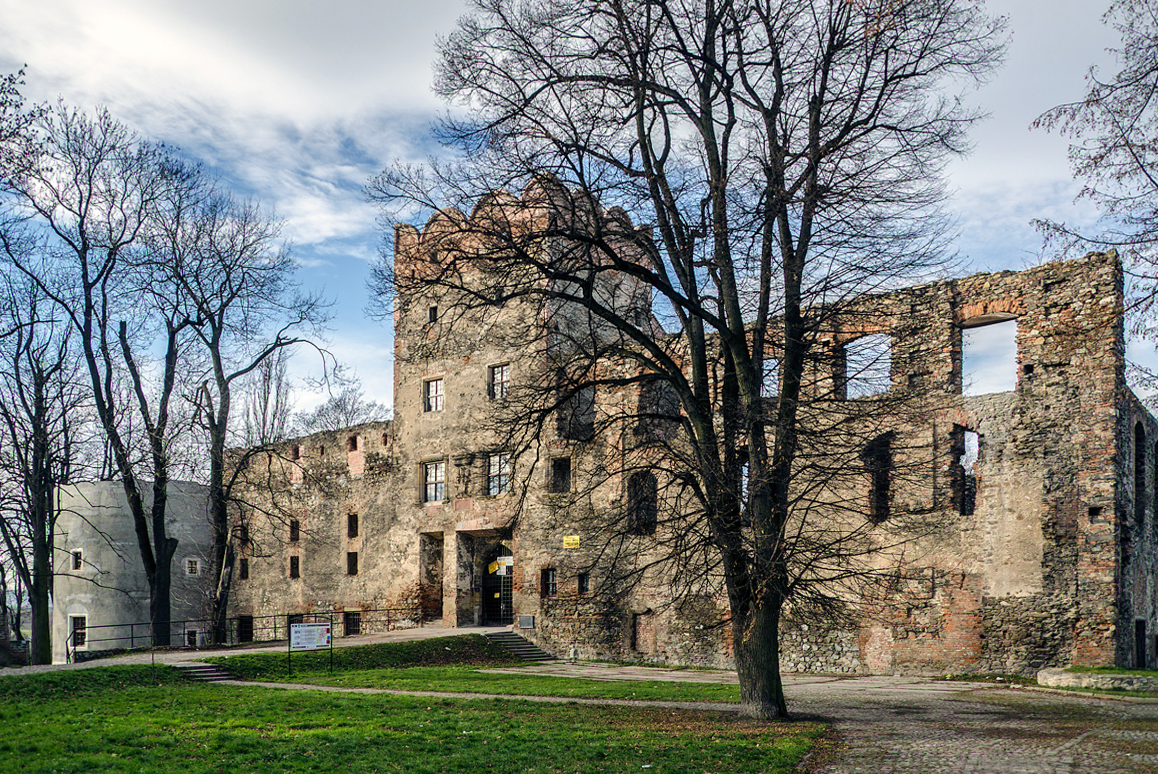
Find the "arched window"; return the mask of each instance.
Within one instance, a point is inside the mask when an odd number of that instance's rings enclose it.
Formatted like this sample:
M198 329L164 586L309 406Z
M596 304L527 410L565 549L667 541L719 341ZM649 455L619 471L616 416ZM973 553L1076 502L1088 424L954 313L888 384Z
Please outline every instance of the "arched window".
M638 535L653 535L656 529L658 505L657 500L657 479L652 473L645 471L633 473L629 476L627 486L628 533Z

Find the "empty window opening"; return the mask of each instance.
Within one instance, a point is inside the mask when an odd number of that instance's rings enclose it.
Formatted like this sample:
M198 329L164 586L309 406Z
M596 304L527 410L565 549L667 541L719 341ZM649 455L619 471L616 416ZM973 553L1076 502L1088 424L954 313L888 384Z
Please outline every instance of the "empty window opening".
M359 516L355 513L349 513L347 517L347 534L348 538L357 538L359 535Z
M70 627L72 643L73 647L81 647L87 644L87 616L70 616Z
M509 396L510 382L510 364L502 364L493 366L488 369L488 394L491 399L504 399Z
M240 546L244 547L248 547L251 542L250 532L248 524L242 521L238 526L238 538Z
M951 490L955 510L961 515L972 515L975 511L977 491L977 466L979 461L980 437L978 433L960 426L954 426L952 433L952 449Z
M770 358L764 360L763 365L760 392L761 397L766 398L772 398L779 395L780 366L780 361L776 359Z
M564 370L560 369L557 377L559 406L556 415L556 431L560 438L572 440L588 441L594 437L595 414L595 387L591 385L579 387L568 387L568 378Z
M1147 625L1145 619L1135 619L1134 624L1134 668L1139 669L1145 669L1147 665L1147 642L1146 631Z
M890 512L890 486L892 462L892 449L893 433L886 433L876 438L866 445L861 456L869 481L868 517L871 522L880 523L888 519Z
M198 630L190 629L185 632L186 638L186 646L193 648L197 647L198 635Z
M891 388L892 352L892 337L887 334L869 334L845 343L841 348L843 362L839 368L843 370L844 394L849 400L887 393Z
M428 323L437 323L439 316L439 311L437 305L432 305L428 307Z
M358 437L355 435L351 435L347 441L348 451L353 452L357 451L359 446L358 441Z
M424 382L423 389L423 408L424 412L434 412L443 410L443 379L435 379Z
M297 520L291 520L289 524L289 542L298 542L300 539L300 522Z
M291 556L289 560L289 577L294 579L301 578L300 565L300 557L296 556Z
M319 455L320 457L324 457L326 452L326 448L323 444L322 446L319 446Z
M1134 429L1134 513L1136 525L1140 528L1144 525L1145 513L1146 484L1145 480L1146 470L1146 435L1143 423L1137 422Z
M445 461L424 463L424 480L423 501L428 502L444 501L446 492L445 481Z
M1103 519L1103 507L1099 506L1091 506L1088 510L1088 514L1091 522L1097 521Z
M642 535L652 535L656 532L658 504L657 500L658 490L656 477L651 472L643 471L631 474L628 479L627 491L628 529L629 534Z
M557 573L556 568L543 568L541 571L541 582L540 586L541 596L545 598L558 596Z
M989 316L975 319L981 322L967 321L961 324L962 394L969 396L1011 391L1016 388L1017 376L1017 322L1015 318L995 321Z
M83 567L83 555L81 550L75 550L71 552L71 569L74 571L80 571Z
M239 563L239 580L248 580L249 576L249 560L246 558L240 558Z
M358 552L347 552L346 574L349 576L354 576L358 575Z
M577 579L577 590L579 594L586 594L590 592L590 574L583 572L578 574Z
M551 459L549 491L556 494L566 494L570 492L571 488L571 459L568 457L561 457Z
M511 490L511 453L504 452L489 455L488 463L487 490L488 495L508 494Z
M301 455L300 446L298 445L293 445L291 448L291 459L295 461L299 460Z
M361 611L347 611L343 613L344 634L347 636L362 634L362 620Z
M195 558L186 559L185 564L185 572L186 576L198 576L200 573L200 560Z

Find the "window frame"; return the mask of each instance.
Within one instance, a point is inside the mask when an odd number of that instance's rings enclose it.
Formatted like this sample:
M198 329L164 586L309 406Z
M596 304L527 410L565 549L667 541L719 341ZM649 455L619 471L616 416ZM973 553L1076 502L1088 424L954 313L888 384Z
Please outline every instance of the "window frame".
M573 469L571 456L551 457L547 488L548 494L567 494L571 493ZM565 479L559 473L565 467Z
M487 496L496 496L510 493L512 488L512 475L513 465L510 452L500 452L489 453L487 461Z
M75 549L70 552L70 563L71 571L77 572L83 570L84 563L83 560L83 549Z
M446 459L423 462L421 466L422 474L422 502L427 503L445 502L446 498ZM433 471L436 475L432 478Z
M184 573L185 577L199 577L201 573L201 562L199 558L187 557L184 561Z
M502 400L509 397L510 389L510 372L511 364L508 362L494 365L488 367L488 397L492 400Z
M589 594L591 589L590 584L590 573L586 572L581 572L577 574L577 593L581 595Z
M423 381L423 413L433 413L443 411L445 403L444 398L445 385L443 376L438 378L428 379Z
M540 573L540 596L545 599L558 597L558 572L556 567L543 567Z
M69 615L69 637L75 650L88 648L87 627L87 614L82 615ZM79 627L77 624L78 620L80 623ZM77 637L79 631L79 642Z

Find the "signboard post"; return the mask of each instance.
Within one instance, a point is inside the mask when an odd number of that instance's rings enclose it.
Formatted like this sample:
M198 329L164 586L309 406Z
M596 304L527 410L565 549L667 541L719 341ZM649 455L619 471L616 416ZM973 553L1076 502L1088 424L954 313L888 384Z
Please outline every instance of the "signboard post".
M290 625L290 633L287 654L287 670L292 676L292 668L291 655L293 651L330 649L330 671L332 675L333 664L332 623L296 623Z

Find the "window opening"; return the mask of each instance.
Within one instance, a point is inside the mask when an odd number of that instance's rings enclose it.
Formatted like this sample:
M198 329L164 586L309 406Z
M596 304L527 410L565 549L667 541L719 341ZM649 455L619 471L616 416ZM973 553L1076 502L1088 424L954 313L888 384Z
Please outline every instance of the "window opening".
M348 576L354 576L358 575L358 552L347 552L347 566L346 571Z
M489 368L488 391L490 399L504 399L509 396L510 380L510 364L501 364Z
M953 463L951 473L951 491L955 510L961 515L973 515L975 511L977 491L977 465L979 461L980 437L978 433L961 426L955 425L952 432L952 449Z
M238 617L238 642L252 642L254 638L254 619L252 615L244 615Z
M198 576L200 572L200 561L197 559L187 559L185 563L185 574L188 576Z
M590 573L579 573L577 577L577 589L579 594L586 594L590 592Z
M72 643L74 647L78 647L85 646L87 642L87 616L70 616L70 627L72 635Z
M326 452L326 448L324 445L320 445L322 446L319 446L319 455L320 457L324 457Z
M1144 525L1145 511L1146 483L1145 479L1146 469L1145 461L1146 447L1146 435L1143 423L1137 422L1134 429L1134 512L1136 525L1140 528Z
M890 484L892 461L892 447L893 433L888 433L878 437L866 445L862 453L862 460L870 481L868 516L869 520L875 523L880 523L888 519L890 510Z
M511 453L503 452L489 455L488 465L487 495L496 495L509 493L511 488Z
M991 317L977 318L980 322L965 321L961 326L962 394L970 396L1011 391L1016 388L1017 374L1017 319L1009 319L993 321Z
M543 568L541 571L541 596L545 598L554 597L558 596L557 579L557 572L556 568Z
M362 634L362 620L361 611L347 611L343 613L344 634L347 636Z
M300 539L300 522L297 520L291 520L289 526L289 542L298 542Z
M548 492L558 494L566 494L570 492L571 488L571 458L567 457L561 457L551 459L550 484Z
M424 464L424 489L423 498L426 503L445 500L445 461L438 461Z
M247 580L249 577L249 560L246 558L240 558L239 563L239 580Z
M349 513L347 517L347 534L348 538L357 538L359 535L359 516L355 513Z
M348 446L348 451L353 452L358 450L358 437L355 435L353 435L348 438L347 442Z
M658 489L656 477L651 472L644 471L631 474L628 480L627 492L628 508L628 528L629 534L642 535L651 535L655 533L657 521L657 499Z
M439 314L438 305L432 305L428 307L428 323L434 324L438 321Z
M240 522L238 530L239 534L239 543L241 547L247 547L251 544L250 532L248 524L244 522Z
M300 570L300 557L296 556L290 556L289 574L289 578L296 579L301 577Z
M434 412L443 410L443 379L435 379L424 382L424 401L423 399L424 412Z
M892 337L887 334L868 334L845 343L840 349L839 355L843 361L839 369L843 371L844 395L847 399L863 398L886 393L891 389L892 351Z
M299 460L301 455L299 445L293 445L291 448L291 460L295 461Z
M198 631L194 629L190 629L186 631L186 643L187 647L195 648L197 645Z
M74 571L82 570L83 566L83 555L81 550L75 550L71 552L71 569Z

